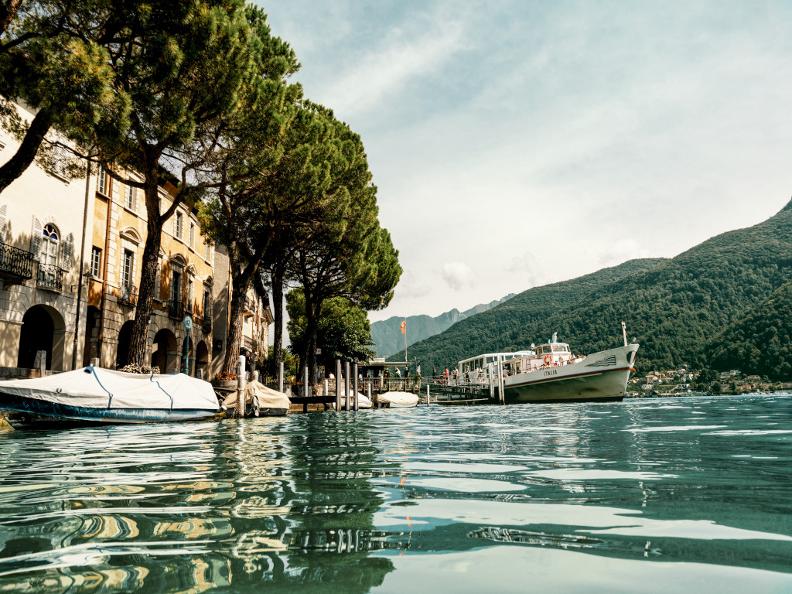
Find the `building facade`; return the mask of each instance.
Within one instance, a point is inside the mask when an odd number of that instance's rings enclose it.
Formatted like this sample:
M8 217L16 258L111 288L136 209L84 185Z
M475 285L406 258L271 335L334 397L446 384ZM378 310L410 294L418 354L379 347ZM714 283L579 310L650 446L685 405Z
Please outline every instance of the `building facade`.
M92 220L84 216L86 202L93 190L94 180L89 176L72 180L54 163L47 169L36 161L0 195L0 366L4 375L25 375L24 370L45 368L52 371L71 369L76 358L79 365L79 336L84 335L85 319L85 292L79 290L79 264L83 229L90 234ZM0 161L5 162L16 152L20 142L4 130L0 129ZM20 116L29 121L34 116L22 107L17 107ZM79 292L82 302L81 314L76 306Z
M144 191L115 180L104 170L94 171L76 179L57 168L58 158L34 163L0 195L0 376L23 376L43 367L55 373L93 362L110 369L122 368L129 362L129 346L140 281L147 223ZM165 224L162 234L152 316L149 323L146 361L163 373L184 372L210 380L220 369L225 348L231 282L227 256L203 237L194 209L180 205ZM246 308L242 347L248 355L266 353L267 328L272 319L268 304L251 291ZM15 138L0 129L0 162L6 162L20 145ZM174 187L166 184L160 190L161 213L171 205ZM33 114L19 107L21 117L30 120ZM215 279L215 258L221 277ZM63 161L75 164L74 155ZM135 176L122 171L122 179Z

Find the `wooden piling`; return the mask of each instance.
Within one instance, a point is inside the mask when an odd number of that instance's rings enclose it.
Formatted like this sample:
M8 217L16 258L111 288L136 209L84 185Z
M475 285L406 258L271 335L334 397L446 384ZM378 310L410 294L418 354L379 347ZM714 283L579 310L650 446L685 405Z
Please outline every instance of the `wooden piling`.
M344 365L345 367L345 411L350 411L350 365L349 361L345 361Z
M341 410L341 363L340 359L336 359L336 412Z
M245 356L240 354L237 367L237 404L235 408L235 417L244 417L245 413L245 401L244 390L246 385L245 364Z
M358 412L359 408L359 404L358 387L359 389L358 380L358 363L354 362L352 367L353 373L353 410Z

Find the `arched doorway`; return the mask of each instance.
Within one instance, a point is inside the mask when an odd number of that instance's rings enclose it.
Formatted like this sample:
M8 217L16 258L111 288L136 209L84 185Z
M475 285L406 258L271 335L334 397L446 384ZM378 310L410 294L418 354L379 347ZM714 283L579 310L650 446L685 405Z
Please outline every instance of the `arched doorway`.
M130 320L123 324L119 332L116 357L116 369L126 366L130 361L129 352L132 330L134 322Z
M163 327L155 336L153 344L156 348L152 354L152 366L158 367L160 373L174 373L178 372L178 354L176 336L171 330Z
M23 323L21 328L18 355L18 368L35 368L37 363L36 356L39 351L43 351L46 358L46 370L63 370L63 359L65 324L61 314L53 308L45 305L36 305L27 310L23 318Z
M87 311L84 349L83 362L84 366L90 364L91 360L99 357L99 337L100 311L96 306L88 306Z
M205 341L203 340L198 342L196 349L195 376L203 379L207 379L207 375L209 362L209 352L208 347Z

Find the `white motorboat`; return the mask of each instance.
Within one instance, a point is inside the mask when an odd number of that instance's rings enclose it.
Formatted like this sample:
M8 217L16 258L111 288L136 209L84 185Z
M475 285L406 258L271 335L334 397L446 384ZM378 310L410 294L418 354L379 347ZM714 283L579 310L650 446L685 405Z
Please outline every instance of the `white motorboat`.
M8 411L11 422L30 424L53 422L92 423L139 423L198 420L215 418L222 414L213 388L208 382L182 374L169 375L133 374L89 366L76 370L33 379L0 381L0 410Z

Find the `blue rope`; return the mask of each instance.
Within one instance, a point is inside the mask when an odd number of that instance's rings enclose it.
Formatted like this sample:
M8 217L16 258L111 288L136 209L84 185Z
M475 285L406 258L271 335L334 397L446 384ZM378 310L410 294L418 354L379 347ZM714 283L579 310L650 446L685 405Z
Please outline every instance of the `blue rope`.
M93 365L89 365L85 370L88 371L94 376L97 382L100 386L108 395L108 401L107 408L110 409L112 401L113 395L102 383L98 376L95 369Z
M158 388L168 396L170 400L170 409L172 412L173 408L174 400L172 396L159 384L158 380L155 380L152 373L149 380L156 384Z

